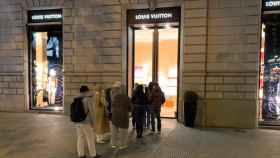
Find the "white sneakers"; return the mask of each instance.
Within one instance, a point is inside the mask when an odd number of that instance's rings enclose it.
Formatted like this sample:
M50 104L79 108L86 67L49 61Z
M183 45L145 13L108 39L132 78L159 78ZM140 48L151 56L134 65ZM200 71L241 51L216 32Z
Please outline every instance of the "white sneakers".
M127 148L127 146L121 146L119 147L115 145L110 146L113 148L111 149L116 149L123 150Z

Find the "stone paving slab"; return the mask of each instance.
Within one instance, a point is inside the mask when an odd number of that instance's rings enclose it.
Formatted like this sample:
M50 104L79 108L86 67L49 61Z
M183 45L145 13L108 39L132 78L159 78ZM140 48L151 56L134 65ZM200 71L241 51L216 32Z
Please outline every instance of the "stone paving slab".
M143 140L135 140L135 133L131 128L129 134L130 140L128 149L121 151L111 149L109 144L97 145L97 150L105 158L280 158L280 131L274 130L246 130L224 129L191 129L183 127L181 124L177 124L175 120L163 120L163 130L161 135L152 135L146 132ZM0 113L0 158L76 158L76 136L75 129L67 116L60 115L25 113Z

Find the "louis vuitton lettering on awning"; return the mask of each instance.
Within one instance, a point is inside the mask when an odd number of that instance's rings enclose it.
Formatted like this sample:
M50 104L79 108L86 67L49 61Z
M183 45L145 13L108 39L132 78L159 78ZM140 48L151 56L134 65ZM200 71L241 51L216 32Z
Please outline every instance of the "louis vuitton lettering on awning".
M263 11L267 11L280 10L280 0L263 0L262 5L262 9Z
M58 9L53 9L51 10L32 10L28 11L28 23L40 23L57 22L62 22L63 17L62 14L62 10Z
M172 22L176 22L180 21L180 16L181 8L179 7L170 7L168 8L157 8L154 10L145 9L129 10L127 12L128 16L127 20L128 24L148 24L161 23Z

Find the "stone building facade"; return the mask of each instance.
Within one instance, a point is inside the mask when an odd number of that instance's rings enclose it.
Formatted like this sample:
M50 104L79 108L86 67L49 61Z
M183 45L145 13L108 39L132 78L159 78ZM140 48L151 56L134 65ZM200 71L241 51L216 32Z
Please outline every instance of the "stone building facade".
M183 122L183 91L190 90L199 93L199 115L197 121L201 126L211 127L257 128L258 102L257 98L258 80L258 63L260 44L260 32L261 2L256 0L158 0L157 7L166 7L177 6L181 7L181 36L180 71L178 120ZM64 103L65 113L68 113L69 105L73 97L78 94L79 86L85 83L92 88L96 85L108 86L117 80L126 83L126 64L127 43L125 18L127 9L148 8L147 0L0 0L0 111L24 112L29 111L29 103L28 50L27 27L27 10L61 8L63 11L63 42L64 64Z

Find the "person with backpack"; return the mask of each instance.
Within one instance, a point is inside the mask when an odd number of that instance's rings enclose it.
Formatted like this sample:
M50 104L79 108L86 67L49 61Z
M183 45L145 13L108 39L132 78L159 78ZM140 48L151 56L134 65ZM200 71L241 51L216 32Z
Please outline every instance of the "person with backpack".
M146 108L147 100L146 96L144 92L144 88L143 85L138 85L135 90L132 97L133 108L135 113L136 124L137 138L142 138L143 131L144 129L145 113Z
M155 131L155 119L157 119L157 128L159 134L161 131L161 117L160 115L161 111L161 107L165 101L165 97L164 94L158 84L159 83L154 83L152 91L149 97L149 99L151 106L151 117L152 129L152 133L156 132Z
M89 155L91 158L98 158L102 156L96 153L95 142L95 134L93 129L94 125L94 108L91 101L92 97L92 96L88 87L86 86L81 86L80 89L80 96L76 97L71 105L71 121L74 122L76 128L77 134L77 147L78 157L81 158L86 158L85 151L86 151L85 147L87 146L88 147Z

